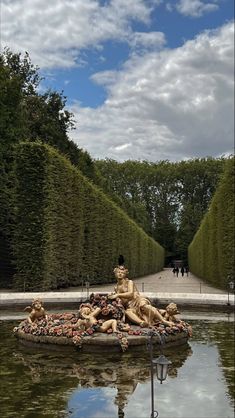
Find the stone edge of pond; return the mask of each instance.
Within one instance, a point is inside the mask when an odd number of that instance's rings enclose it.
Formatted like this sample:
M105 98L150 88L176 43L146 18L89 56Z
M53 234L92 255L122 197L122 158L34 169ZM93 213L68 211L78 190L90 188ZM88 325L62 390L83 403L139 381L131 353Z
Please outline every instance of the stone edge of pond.
M83 339L81 347L77 347L73 342L71 338L52 336L38 336L26 333L20 330L19 330L14 334L21 344L37 347L48 348L60 350L71 348L73 351L90 352L97 352L101 353L104 351L122 351L117 337L112 335L107 334L95 333L91 336L87 336ZM187 343L189 339L188 333L182 330L179 334L164 336L164 348L179 346ZM148 335L144 336L129 335L123 332L123 334L127 339L129 344L128 349L146 349L146 344L148 340ZM155 336L152 338L153 346L160 348L161 344L158 337Z
M17 309L24 307L30 304L34 298L38 298L42 299L46 308L52 307L59 308L72 307L76 308L80 303L88 300L90 295L83 292L29 292L25 293L21 292L4 293L0 294L0 310L8 308ZM149 298L152 303L159 306L163 306L168 304L173 301L180 307L188 307L192 308L199 307L206 308L215 307L219 309L223 309L233 310L235 305L234 300L234 294L206 294L184 293L153 293L141 292L145 297ZM102 292L101 295L107 295L109 292Z

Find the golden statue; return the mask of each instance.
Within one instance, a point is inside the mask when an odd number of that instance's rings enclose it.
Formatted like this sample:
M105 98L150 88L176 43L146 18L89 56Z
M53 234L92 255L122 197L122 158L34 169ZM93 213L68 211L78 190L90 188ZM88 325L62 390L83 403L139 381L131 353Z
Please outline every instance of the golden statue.
M176 322L177 320L175 316L176 315L181 313L179 311L176 304L172 302L168 305L167 305L166 309L161 309L159 310L162 316L166 319L173 322Z
M110 300L116 299L120 299L125 309L125 313L127 318L133 323L138 325L142 327L148 327L153 325L157 322L161 322L165 325L170 326L174 326L174 321L165 319L161 314L158 309L151 305L151 301L140 294L134 282L127 277L129 271L122 265L120 265L114 269L114 273L117 280L117 284L115 288L115 293L108 296Z
M166 320L174 322L178 322L177 317L176 319L175 315L180 314L179 309L178 311L177 305L173 302L170 303L170 304L166 306L166 309L161 309L159 310L161 314ZM180 320L180 323L185 326L187 326L189 336L192 336L192 328L188 323L187 325L184 321Z
M99 307L95 307L97 308L92 307L91 304L87 303L88 304L83 304L80 306L79 313L80 317L74 326L74 329L83 329L85 330L95 325L96 327L96 331L99 332L106 332L110 329L111 329L113 333L117 332L117 320L115 319L110 319L103 321L98 321L97 318L100 313L101 313L101 308Z
M38 299L34 299L32 302L31 306L27 306L24 310L30 312L29 316L28 317L28 321L31 325L35 325L35 320L39 320L45 318L47 321L47 317L44 307L43 309L43 304L42 300Z
M102 333L113 334L115 338L109 338L104 335L97 336L96 343L101 344L105 344L115 347L117 338L123 352L127 349L129 345L133 346L137 344L142 345L144 341L143 336L147 336L150 332L157 337L156 343L162 343L161 334L165 339L171 334L178 334L170 337L169 341L178 340L187 341L188 336L192 336L192 329L190 325L176 318L176 316L179 312L175 303L171 303L163 310L155 308L148 299L139 292L134 282L128 278L128 271L123 264L120 263L114 270L117 283L114 289L114 293L106 295L95 294L91 294L89 302L80 304L78 311L74 313L46 314L41 300L37 299L33 300L32 305L24 309L30 312L29 317L18 326L14 328L14 334L20 338L30 341L55 342L54 337L58 337L56 344L74 344L80 348L86 344L84 339L97 332ZM87 345L89 349L90 340ZM139 328L148 328L147 330Z

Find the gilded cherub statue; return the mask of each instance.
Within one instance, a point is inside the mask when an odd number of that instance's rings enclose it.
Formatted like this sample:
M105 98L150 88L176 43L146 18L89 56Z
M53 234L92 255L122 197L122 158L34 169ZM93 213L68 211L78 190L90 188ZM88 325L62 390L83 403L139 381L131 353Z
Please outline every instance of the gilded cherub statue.
M43 318L45 318L47 321L47 316L44 308L43 307L43 302L39 299L34 299L32 302L31 306L27 306L24 310L30 312L29 316L28 317L28 321L32 326L35 322L35 320L39 320Z
M98 315L102 312L100 307L92 307L91 304L87 303L88 304L83 304L80 306L79 313L80 317L74 326L74 329L83 329L85 330L95 325L96 327L96 331L101 332L107 332L107 330L111 329L113 333L117 332L117 320L115 319L110 319L102 321L97 319Z
M177 319L175 315L180 314L179 309L178 311L177 305L173 302L170 303L170 304L166 306L166 309L161 309L159 310L161 314L166 320L171 321L174 323L180 323L185 326L187 326L189 336L192 336L192 327L188 324L181 320Z
M168 305L167 305L165 309L159 309L159 311L164 318L169 321L176 322L177 322L177 318L174 316L181 313L179 311L176 304L172 302Z

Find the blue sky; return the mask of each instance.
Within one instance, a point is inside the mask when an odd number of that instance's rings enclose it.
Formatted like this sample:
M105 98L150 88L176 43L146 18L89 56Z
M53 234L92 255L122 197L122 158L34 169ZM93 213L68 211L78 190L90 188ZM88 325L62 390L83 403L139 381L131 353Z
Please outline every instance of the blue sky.
M62 0L2 0L1 15L1 47L7 46L18 52L28 51L34 64L39 66L45 79L41 87L64 91L69 109L74 113L77 125L76 130L69 135L81 148L85 149L95 158L113 158L120 161L130 159L155 161L165 159L173 161L198 157L227 155L233 152L233 83L234 13L232 0Z
M121 67L122 63L128 59L130 50L127 44L116 39L117 40L104 42L102 46L102 52L90 49L90 48L83 51L84 60L88 61L89 65L68 71L58 70L55 75L55 80L47 79L45 84L55 89L64 90L70 104L75 100L80 100L83 106L87 106L96 107L103 103L106 97L106 92L102 86L98 86L88 78L95 72L107 70L114 70ZM223 0L217 10L211 11L210 13L206 12L200 16L184 15L173 9L171 12L167 11L164 2L151 13L151 21L148 25L139 23L135 21L131 22L133 31L143 32L160 31L164 33L166 37L166 48L176 48L184 44L185 40L194 38L197 34L206 29L215 29L226 22L231 20L233 16L233 1ZM46 71L44 76L48 77ZM64 84L66 80L69 84Z

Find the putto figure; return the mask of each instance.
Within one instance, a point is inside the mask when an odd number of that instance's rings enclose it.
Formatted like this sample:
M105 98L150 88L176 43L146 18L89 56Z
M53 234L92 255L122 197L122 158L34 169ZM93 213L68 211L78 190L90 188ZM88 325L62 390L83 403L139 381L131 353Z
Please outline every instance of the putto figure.
M168 305L167 306L165 309L161 309L159 310L162 316L166 319L173 322L177 322L177 318L174 316L181 313L179 311L176 304L172 302Z
M98 322L97 318L98 316L101 312L101 308L99 307L94 308L89 304L82 304L79 310L80 318L74 326L74 329L83 329L85 330L93 326L97 327L96 328L96 331L101 332L106 332L110 329L113 333L117 332L117 320L115 319L110 319L103 321L99 320Z
M34 299L32 302L31 306L28 306L23 310L31 313L29 314L28 318L28 321L31 325L34 324L35 320L40 320L44 318L47 320L47 315L44 308L43 307L43 302L39 299Z

